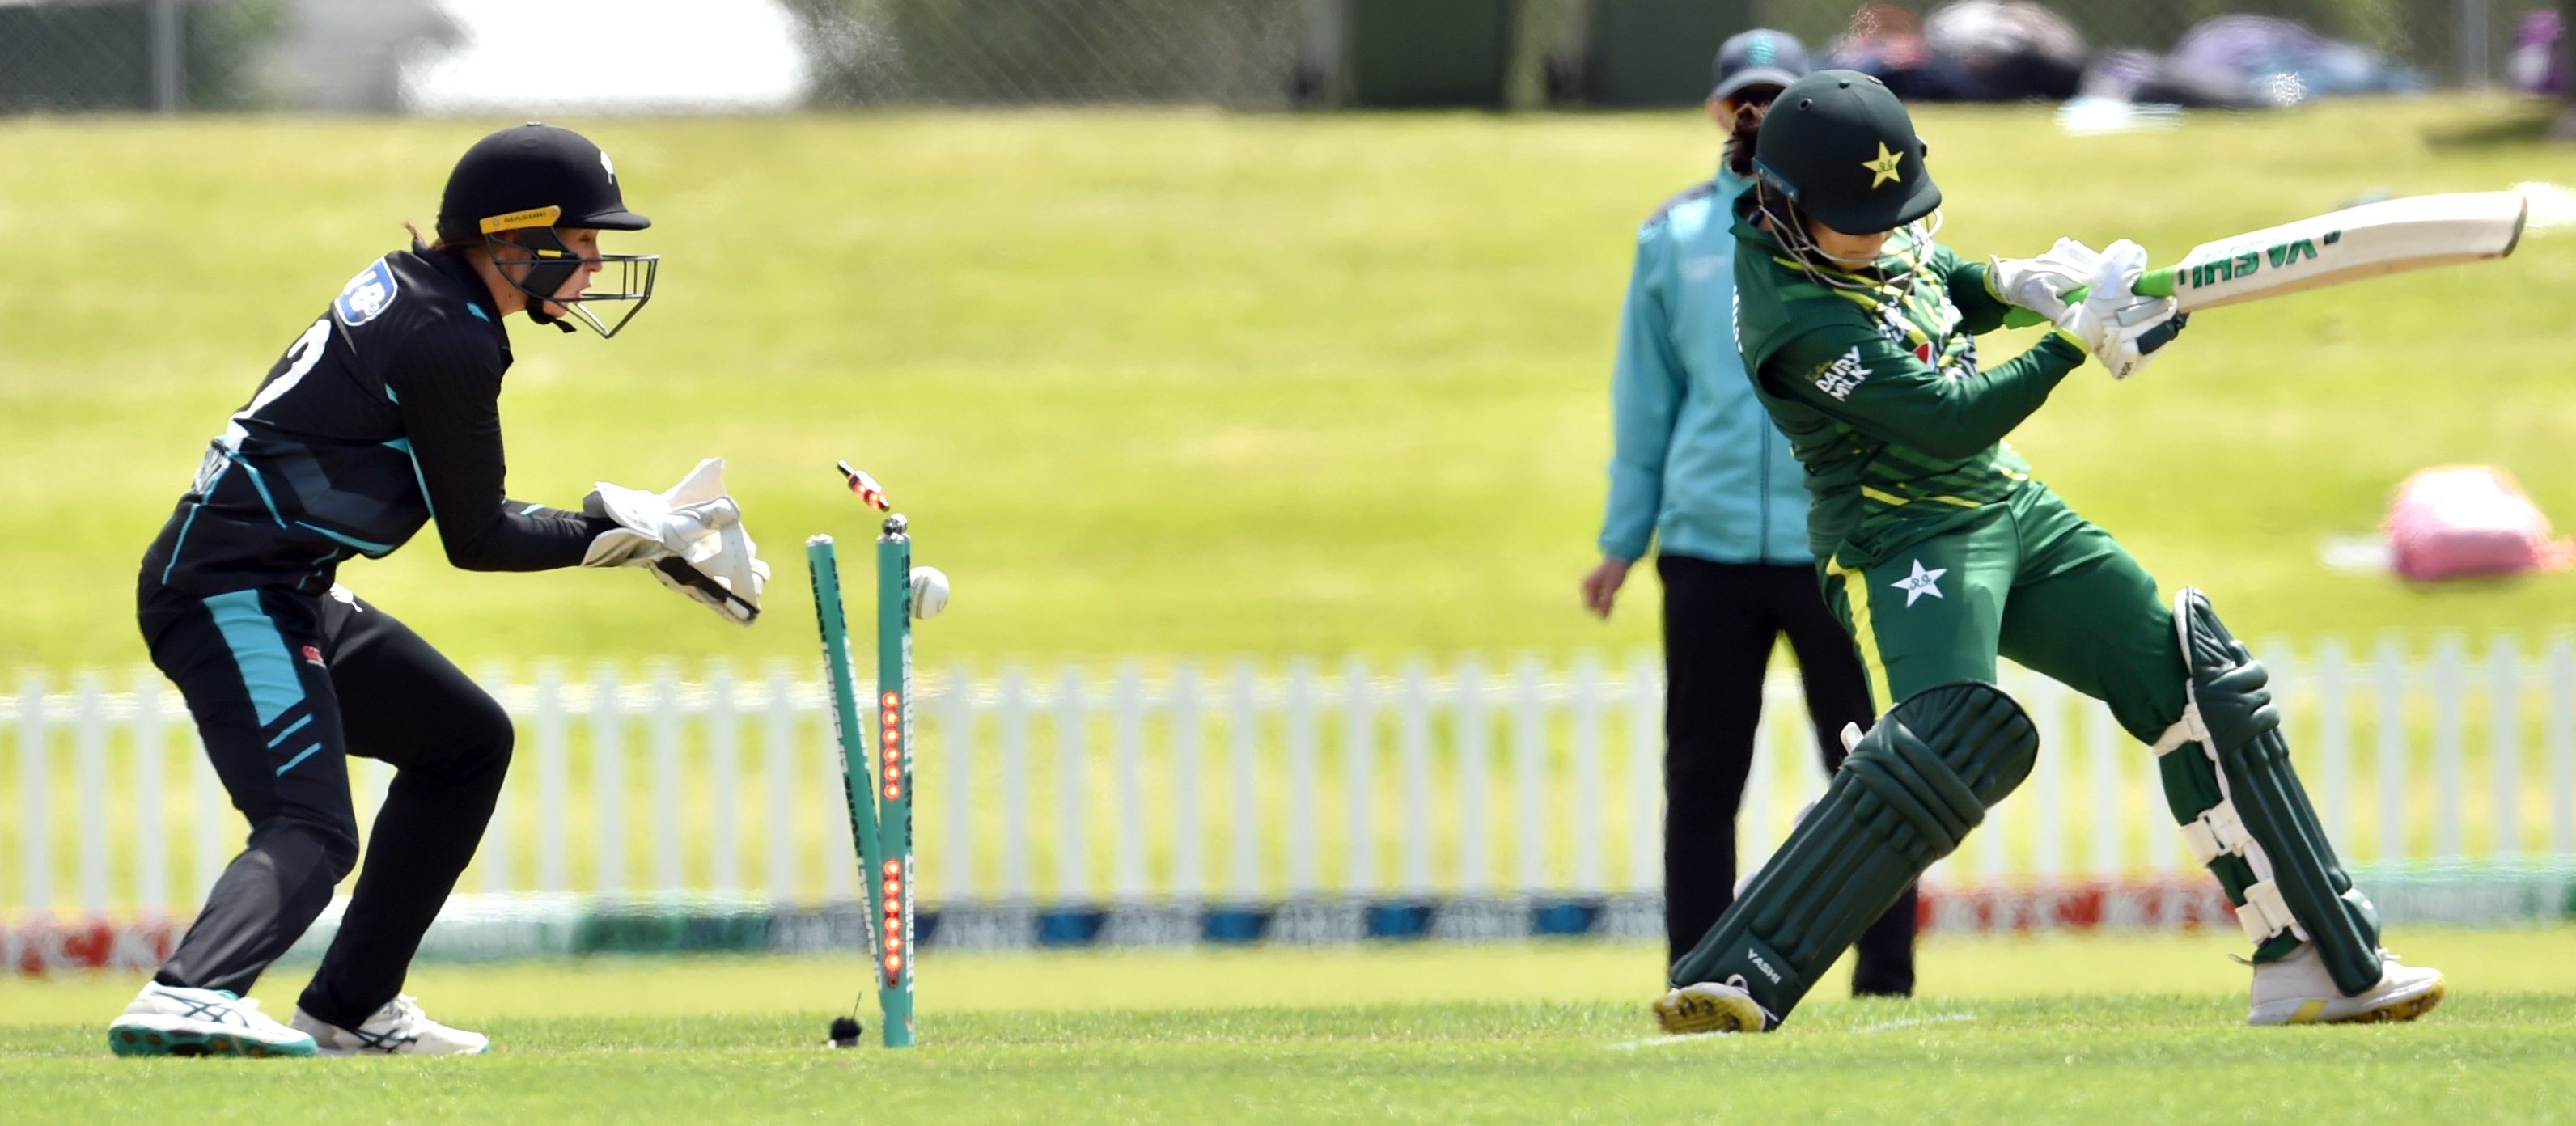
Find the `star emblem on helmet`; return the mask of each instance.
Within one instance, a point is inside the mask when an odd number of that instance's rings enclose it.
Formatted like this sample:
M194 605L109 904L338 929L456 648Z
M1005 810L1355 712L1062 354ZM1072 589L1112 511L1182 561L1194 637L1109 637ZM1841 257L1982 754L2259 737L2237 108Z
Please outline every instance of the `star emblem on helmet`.
M1903 182L1899 169L1901 154L1891 152L1882 140L1878 145L1878 158L1862 162L1863 167L1875 174L1871 186L1873 190L1889 181Z

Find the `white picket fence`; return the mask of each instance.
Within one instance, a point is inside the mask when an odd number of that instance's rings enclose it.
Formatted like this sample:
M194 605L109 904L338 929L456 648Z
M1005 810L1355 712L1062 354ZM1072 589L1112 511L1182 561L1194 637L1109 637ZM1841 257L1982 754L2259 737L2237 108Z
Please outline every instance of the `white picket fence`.
M921 678L917 735L919 892L927 904L1228 903L1319 896L1400 897L1652 893L1660 887L1662 685L1656 659L1642 655L1609 667L1597 659L1431 664L1192 668L976 678L956 669ZM852 900L856 873L820 685L777 666L756 677L658 662L638 681L604 665L575 680L550 665L521 680L494 669L483 678L519 720L519 749L496 822L460 891L573 893L618 898L718 895L801 905ZM2348 861L2384 869L2434 862L2576 862L2576 644L2560 635L2532 658L2507 637L2471 649L2455 638L2417 654L2386 643L2361 660L2332 640L2307 651L2267 644L2300 768ZM148 669L122 677L23 675L0 706L0 918L153 917L189 911L244 837L171 689ZM2139 878L2187 869L2150 757L2090 701L2011 669L2005 681L2037 718L2044 751L2030 782L1929 879L1953 887ZM1739 827L1746 864L1759 863L1825 783L1793 679L1769 685L1759 755ZM364 824L391 772L363 759L351 770Z

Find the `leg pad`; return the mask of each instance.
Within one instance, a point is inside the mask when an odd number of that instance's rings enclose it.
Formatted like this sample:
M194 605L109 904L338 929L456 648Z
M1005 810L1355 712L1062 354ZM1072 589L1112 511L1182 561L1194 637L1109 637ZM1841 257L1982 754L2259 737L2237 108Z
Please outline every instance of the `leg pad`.
M2206 865L2239 856L2252 871L2238 915L2249 937L2260 943L2289 932L2314 945L2338 989L2355 996L2376 986L2382 975L2376 910L2344 873L2291 764L2268 686L2268 671L2223 627L2202 592L2187 588L2176 597L2175 620L2187 672L2188 711L2171 743L2194 750L2214 764L2221 799L2184 827L2186 838Z
M2039 740L2027 716L2011 698L1989 683L1963 682L1926 689L1895 706L1860 740L1827 791L1733 905L1671 972L1674 986L1719 981L1748 991L1773 1025L1784 1019L1821 973L1935 861L1950 854L1987 810L2021 784L2034 764Z

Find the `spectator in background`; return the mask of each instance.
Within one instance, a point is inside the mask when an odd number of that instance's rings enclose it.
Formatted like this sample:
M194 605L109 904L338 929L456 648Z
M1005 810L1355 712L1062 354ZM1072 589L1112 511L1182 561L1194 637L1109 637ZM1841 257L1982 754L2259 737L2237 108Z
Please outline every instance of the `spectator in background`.
M1937 51L1925 35L1921 19L1910 10L1891 3L1868 3L1855 11L1844 34L1826 44L1825 65L1856 70L1879 78L1891 89L1910 101L1989 101L1987 91L1958 61Z
M1669 950L1675 959L1692 948L1734 899L1736 819L1751 765L1766 669L1779 636L1786 633L1797 656L1819 747L1830 772L1845 753L1837 734L1846 723L1866 727L1874 717L1853 641L1827 609L1807 546L1805 474L1753 392L1734 337L1732 203L1749 187L1755 135L1773 96L1809 69L1802 44L1782 32L1754 29L1727 40L1718 56L1708 113L1728 136L1715 178L1675 196L1643 224L1622 316L1613 388L1615 446L1599 564L1581 580L1584 605L1606 620L1632 564L1657 545L1667 673L1665 887ZM1859 941L1855 994L1910 995L1916 896L1911 888Z
M2535 9L2524 13L2516 28L2515 45L2506 66L2509 85L2519 93L2562 95L2568 90L2561 46L2565 23L2559 11L2546 9Z

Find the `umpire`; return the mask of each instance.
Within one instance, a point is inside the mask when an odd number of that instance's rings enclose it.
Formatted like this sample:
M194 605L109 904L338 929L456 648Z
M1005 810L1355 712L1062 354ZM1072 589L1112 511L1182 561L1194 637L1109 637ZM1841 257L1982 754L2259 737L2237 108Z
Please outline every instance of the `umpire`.
M1674 197L1643 223L1621 321L1613 386L1614 448L1600 562L1581 582L1585 606L1606 620L1631 566L1654 544L1665 596L1662 623L1667 668L1665 880L1669 953L1675 960L1692 948L1732 901L1736 876L1736 818L1751 766L1766 667L1781 633L1794 647L1824 763L1832 771L1845 754L1836 733L1848 722L1866 728L1874 717L1852 639L1827 610L1807 543L1804 520L1810 504L1801 467L1753 393L1734 335L1732 203L1751 185L1754 139L1772 98L1809 68L1803 46L1786 33L1757 29L1732 36L1719 51L1708 113L1728 134L1717 176ZM1905 996L1912 992L1916 894L1912 888L1859 941L1855 994Z

